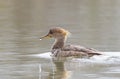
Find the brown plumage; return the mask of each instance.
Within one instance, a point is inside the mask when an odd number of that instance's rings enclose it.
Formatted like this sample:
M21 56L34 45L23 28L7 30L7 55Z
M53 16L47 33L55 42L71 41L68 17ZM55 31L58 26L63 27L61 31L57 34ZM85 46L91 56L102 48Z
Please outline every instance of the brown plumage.
M59 27L54 27L56 28L52 28L48 31L50 32L45 36L39 39L48 38L55 38L55 42L53 46L51 51L53 55L53 56L58 57L68 57L72 56L79 57L90 57L94 55L102 55L99 53L100 52L96 50L91 48L86 48L81 46L75 45L65 45L65 41L66 41L68 34L69 36L69 31L68 31L64 29Z

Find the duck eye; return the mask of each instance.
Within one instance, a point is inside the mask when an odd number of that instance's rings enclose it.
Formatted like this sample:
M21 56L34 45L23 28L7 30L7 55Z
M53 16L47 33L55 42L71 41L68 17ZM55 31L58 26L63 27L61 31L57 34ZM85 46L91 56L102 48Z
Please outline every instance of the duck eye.
M53 34L53 31L48 32L51 34Z

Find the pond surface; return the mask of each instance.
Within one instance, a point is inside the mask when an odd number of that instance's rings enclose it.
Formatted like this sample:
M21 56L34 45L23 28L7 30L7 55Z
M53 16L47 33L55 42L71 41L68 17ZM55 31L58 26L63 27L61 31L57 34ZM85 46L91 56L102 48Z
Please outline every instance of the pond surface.
M120 79L120 35L120 9L119 11L120 4L120 0L0 0L0 79ZM54 41L53 39L47 40L47 39L39 41L39 38L44 35L48 32L49 28L58 26L67 29L71 32L71 36L68 38L67 43L71 44L76 44L97 49L104 52L104 55L100 56L95 56L89 59L78 59L80 58L72 59L68 59L65 61L53 61L49 55L50 53L51 46Z

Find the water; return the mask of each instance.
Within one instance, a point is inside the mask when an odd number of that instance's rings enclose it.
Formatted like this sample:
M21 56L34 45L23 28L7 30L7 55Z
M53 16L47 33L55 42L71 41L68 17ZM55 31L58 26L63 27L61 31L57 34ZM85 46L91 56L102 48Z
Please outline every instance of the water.
M99 56L94 56L89 59L82 58L84 59L76 58L68 58L67 60L63 61L59 60L58 62L58 59L56 63L56 61L50 61L54 63L52 64L55 65L55 69L53 68L51 69L55 72L52 72L49 74L53 73L53 75L50 75L50 79L54 79L53 77L61 79L75 79L73 78L77 79L81 78L86 79L86 78L95 79L99 78L102 79L102 78L109 79L113 78L118 79L120 78L119 73L120 75L119 65L120 67L120 54L119 54L120 52L103 52L103 55ZM50 52L47 52L42 54L30 55L33 56L47 60L52 60L52 57L50 56ZM41 71L42 73L46 74L43 70L43 72ZM114 53L116 54L113 54ZM63 74L60 74L61 73Z
M89 79L119 79L120 77L120 40L119 36L120 34L119 30L120 30L119 24L120 26L120 13L119 9L120 5L120 0L0 0L0 79ZM39 38L47 33L48 29L56 26L62 27L69 30L72 34L67 42L67 43L71 43L85 46L95 48L99 50L104 52L104 55L100 56L95 56L89 59L67 59L66 61L62 62L53 61L47 52L49 52L52 44L54 40L53 39L47 40L48 39L40 40Z

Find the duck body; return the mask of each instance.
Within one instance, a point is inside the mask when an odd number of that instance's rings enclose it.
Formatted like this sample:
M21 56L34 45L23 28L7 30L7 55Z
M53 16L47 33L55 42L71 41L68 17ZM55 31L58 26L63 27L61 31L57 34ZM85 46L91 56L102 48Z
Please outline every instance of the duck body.
M76 45L65 45L65 42L69 33L68 31L59 27L54 27L56 28L51 28L49 32L46 36L45 36L40 39L48 37L51 38L55 38L55 43L54 43L51 51L53 56L56 57L73 57L71 56L77 57L81 57L79 58L86 57L90 57L96 55L102 55L99 53L100 52L92 48L87 48L82 46Z
M99 53L100 52L92 48L86 48L82 46L74 45L66 45L62 48L52 49L52 51L51 51L54 57L81 57L79 58L88 57L92 57L94 55L102 55Z

